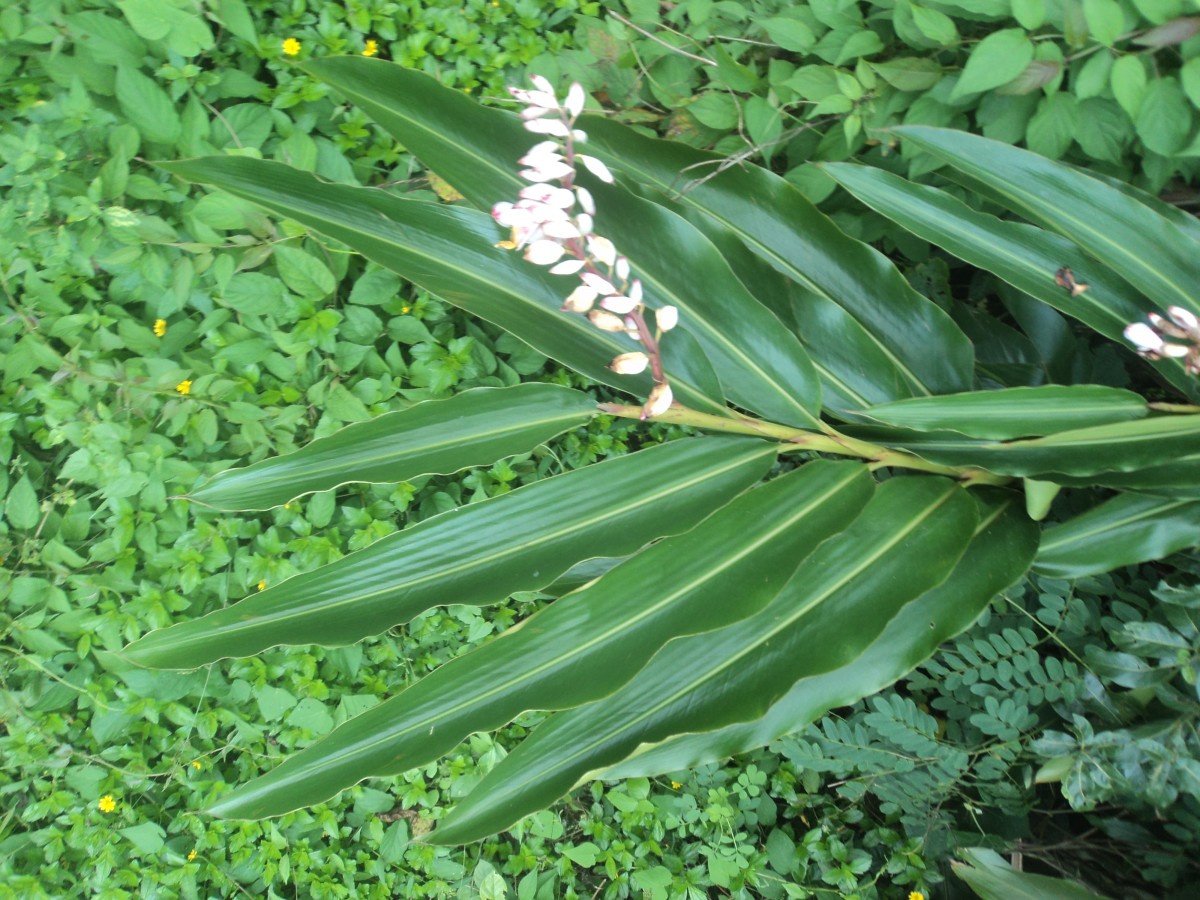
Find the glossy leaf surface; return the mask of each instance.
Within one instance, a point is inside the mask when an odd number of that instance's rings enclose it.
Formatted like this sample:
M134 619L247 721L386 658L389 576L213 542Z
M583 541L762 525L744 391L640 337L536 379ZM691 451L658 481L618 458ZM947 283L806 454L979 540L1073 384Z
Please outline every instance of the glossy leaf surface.
M903 428L952 431L976 438L1003 440L1033 436L1044 436L1058 432L1145 417L1148 411L1145 400L1137 394L1124 390L1094 385L1049 385L976 392L927 398L916 398L872 407L862 413L860 417Z
M671 641L634 679L608 698L551 717L490 773L473 793L450 814L432 840L442 843L461 843L492 833L558 798L589 773L616 764L642 744L685 732L709 730L760 717L801 678L835 670L853 662L877 637L904 604L945 579L967 547L977 523L976 507L965 491L942 478L894 478L880 487L861 515L846 529L825 542L805 560L782 591L764 609L728 627Z
M478 388L445 400L428 401L363 422L352 424L291 454L265 459L250 466L224 471L189 495L192 500L221 509L238 510L265 509L285 503L302 494L327 490L351 482L387 483L404 481L424 474L450 474L471 466L488 465L504 457L528 451L557 434L585 423L595 412L595 401L586 394L553 384L528 383L504 388Z
M1075 242L1099 263L1111 269L1144 294L1160 309L1175 304L1200 313L1195 287L1200 255L1200 244L1155 210L1077 169L1003 143L964 132L920 126L907 126L894 129L906 140L937 157L980 186L1014 212Z
M500 234L490 216L470 209L397 197L383 191L329 183L279 163L240 157L211 157L162 165L168 170L190 180L211 183L334 238L464 310L496 324L540 351L594 380L644 397L652 385L649 376L617 376L606 367L616 355L635 350L640 346L624 335L599 331L580 316L561 313L563 280L493 246ZM671 382L682 403L713 411L724 409L723 398L707 398L685 372L672 371Z
M605 779L647 777L701 765L761 747L816 720L830 709L849 704L898 680L934 653L942 643L970 627L995 595L1018 581L1028 569L1037 548L1038 528L1023 516L1011 496L1002 496L995 506L981 510L982 520L968 549L948 579L903 607L862 655L849 664L829 672L800 679L764 716L749 722L737 723L716 731L677 735L657 744L639 747L633 756L597 775Z
M820 409L820 383L810 360L797 339L745 289L711 242L682 218L629 192L585 177L597 203L596 232L610 237L644 283L650 306L673 305L679 309L681 326L689 331L712 363L729 398L745 408L780 422L814 428ZM513 113L482 107L424 74L381 61L346 57L309 63L309 70L360 106L413 153L479 207L489 209L496 201L514 199L525 183L517 177L517 161L538 140Z
M347 644L406 621L428 608L447 603L485 604L549 584L583 558L631 553L652 539L685 531L762 477L774 460L775 446L750 438L712 437L680 440L540 481L510 492L433 517L315 571L302 574L206 616L153 632L126 648L125 655L138 664L162 668L190 669L226 657L247 656L279 644Z
M315 745L294 756L267 775L223 797L212 812L231 817L262 817L321 802L366 776L398 773L433 761L471 733L499 728L525 709L563 709L603 697L631 678L666 641L676 636L722 627L769 603L805 556L830 535L841 530L859 513L874 489L864 464L817 461L739 497L683 536L664 539L587 587L559 600L475 651L451 661L390 700L356 717Z
M1003 220L975 210L952 195L928 186L913 184L889 172L867 166L845 163L826 163L821 167L858 199L911 232L939 246L955 256L992 273L1027 294L1080 321L1106 337L1124 344L1124 326L1142 319L1151 306L1136 289L1083 251L1067 237L1028 224ZM1186 373L1180 360L1168 359L1152 363L1172 384L1194 397L1200 393L1194 378ZM1057 284L1054 275L1062 267L1070 268L1079 283L1089 286L1077 295Z
M808 291L796 308L798 333L833 391L862 405L933 393L948 393L968 389L973 362L972 347L948 316L933 303L915 292L891 262L869 246L847 236L797 190L781 178L757 166L732 166L719 171L720 158L679 144L647 138L611 120L587 117L581 122L589 134L591 148L615 169L650 185L677 202L694 208L740 238L750 249ZM861 350L853 356L836 353L846 340ZM938 346L939 353L928 353L930 346Z
M1177 551L1200 544L1200 499L1174 499L1123 493L1074 518L1046 529L1034 567L1039 574L1063 578L1073 578L1102 573L1119 567L1163 558Z

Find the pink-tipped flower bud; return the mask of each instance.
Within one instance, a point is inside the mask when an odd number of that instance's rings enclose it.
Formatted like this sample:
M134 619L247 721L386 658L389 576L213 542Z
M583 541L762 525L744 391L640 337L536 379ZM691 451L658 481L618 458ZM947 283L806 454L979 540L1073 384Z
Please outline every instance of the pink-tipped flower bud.
M568 275L575 274L586 265L585 260L575 259L567 259L556 264L549 269L550 274L563 275Z
M557 262L563 256L564 248L557 241L543 239L531 242L525 251L524 258L528 261L537 265L550 265Z
M1184 308L1177 306L1168 306L1167 312L1177 325L1192 335L1200 337L1200 320L1190 311Z
M639 374L645 370L649 364L649 357L643 352L630 352L616 356L609 367L616 374L634 375Z
M591 310L597 295L595 290L585 285L580 285L563 301L562 310L577 313L586 313Z
M587 242L588 251L594 259L606 266L612 266L616 260L616 252L615 247L609 239L596 235L589 235Z
M654 386L643 408L640 419L644 420L662 415L669 409L673 401L673 395L668 383L659 383Z
M1144 323L1139 322L1127 326L1124 330L1124 334L1127 340L1134 344L1139 353L1158 353L1162 351L1165 345L1161 336L1153 329Z
M617 294L605 297L600 303L601 307L612 312L622 315L630 313L638 306L637 302L629 297Z
M615 287L606 279L594 273L589 272L585 272L580 275L581 280L601 294L610 295L618 293Z
M673 329L678 324L678 311L676 307L672 306L665 306L658 309L655 313L657 326L660 331L665 333Z

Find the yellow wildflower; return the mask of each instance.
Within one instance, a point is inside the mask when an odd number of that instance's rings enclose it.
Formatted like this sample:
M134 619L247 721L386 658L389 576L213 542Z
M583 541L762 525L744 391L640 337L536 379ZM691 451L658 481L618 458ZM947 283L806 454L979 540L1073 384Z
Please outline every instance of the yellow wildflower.
M401 308L401 314L407 314L411 311L411 307L405 306Z
M186 395L190 393L193 382L190 380L182 380L174 389L182 395Z
M110 795L105 795L100 798L97 805L99 810L104 813L110 813L114 811L117 805L115 799Z
M366 40L365 46L361 54L366 57L374 57L378 52L378 45L377 41L373 39Z
M265 590L267 583L265 579L261 579L257 584L257 589L260 591Z
M196 769L202 769L202 764L198 761L194 760L191 764L192 767Z
M283 41L282 48L283 53L289 56L297 56L301 51L301 45L299 41L292 37L290 37Z
M675 781L671 781L671 785L672 789L678 790L682 787L682 783Z
M187 857L187 861L193 861L197 855L197 851L193 848L189 853Z
M926 900L925 896L922 892L918 891L911 891L908 896L908 900Z
M153 332L156 336L160 337L164 336L167 330L167 324L166 320L159 318L154 323L153 328Z

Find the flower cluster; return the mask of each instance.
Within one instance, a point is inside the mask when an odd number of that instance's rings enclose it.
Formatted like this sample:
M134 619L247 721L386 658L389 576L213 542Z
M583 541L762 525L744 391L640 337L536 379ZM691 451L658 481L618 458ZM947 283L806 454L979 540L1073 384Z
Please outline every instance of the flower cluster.
M1141 322L1128 325L1124 331L1125 338L1134 344L1139 354L1149 359L1177 358L1185 360L1187 371L1192 374L1200 374L1200 320L1189 310L1176 306L1167 307L1168 319L1152 313L1148 316L1150 325Z
M552 274L578 277L579 282L564 300L562 310L586 316L595 327L608 332L624 332L642 345L645 350L619 354L609 367L618 374L637 374L650 369L655 384L641 412L644 419L663 414L674 400L663 370L658 344L663 334L677 325L677 309L667 305L656 310L653 334L648 325L641 281L633 277L628 259L618 253L612 241L594 232L595 203L590 191L574 182L579 163L602 182L611 183L614 177L600 159L576 151L576 145L586 141L586 133L574 127L586 99L581 85L574 82L561 102L545 77L532 77L533 90L510 87L509 92L525 107L520 114L528 131L547 137L518 161L524 167L519 175L531 183L520 191L516 202L496 202L491 214L499 224L511 230L510 238L496 245L505 249L523 250L526 261L549 267Z

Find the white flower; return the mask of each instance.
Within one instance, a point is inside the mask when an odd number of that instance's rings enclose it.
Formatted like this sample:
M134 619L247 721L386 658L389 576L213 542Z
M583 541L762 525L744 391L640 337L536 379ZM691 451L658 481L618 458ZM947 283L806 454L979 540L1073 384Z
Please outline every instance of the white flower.
M617 294L606 297L601 301L600 305L605 309L618 314L623 315L630 313L637 308L638 302L629 297Z
M661 415L669 409L673 401L673 395L669 385L665 383L658 383L653 388L643 408L641 416L643 420Z
M564 300L562 308L565 311L580 313L585 313L590 310L597 296L597 291L585 285L580 285Z
M545 223L543 231L547 236L558 239L567 240L581 237L581 234L577 227L568 220L564 220Z
M575 186L574 189L578 199L579 204L583 211L589 215L595 215L595 207L594 200L590 192L585 188L581 186Z
M615 357L609 367L614 372L618 374L639 374L645 370L649 364L649 357L643 352L628 352Z
M609 281L594 273L589 272L585 272L580 275L581 280L601 294L610 295L618 293L616 289Z
M1134 323L1124 329L1125 338L1135 345L1139 353L1155 353L1162 352L1165 344L1161 336L1153 329L1144 323Z
M573 168L564 162L546 161L542 165L532 168L524 169L519 172L520 177L532 182L545 182L562 179L574 172Z
M581 259L568 259L558 263L548 270L551 274L562 275L568 275L577 273L586 265L586 261Z
M543 239L530 242L523 257L528 261L538 265L549 265L558 261L565 251L559 243L552 240Z
M660 331L665 333L674 328L678 322L678 311L676 307L672 306L665 306L658 309L655 313L657 326Z
M630 288L628 294L635 302L641 304L643 297L642 285L639 279L634 279Z
M612 266L616 260L616 252L615 247L609 239L596 235L589 235L587 242L588 251L591 256L606 266Z
M596 309L592 309L588 314L589 321L596 327L603 331L614 332L624 331L626 326L621 317L609 312Z
M544 118L539 118L524 122L524 127L529 131L536 134L547 134L562 137L566 137L570 134L570 130L566 124L559 120Z
M586 99L584 91L580 83L576 82L570 85L568 92L563 105L572 118L576 117L582 112Z
M581 154L576 154L576 158L597 178L607 183L614 183L614 178L607 166L600 160L589 155Z

